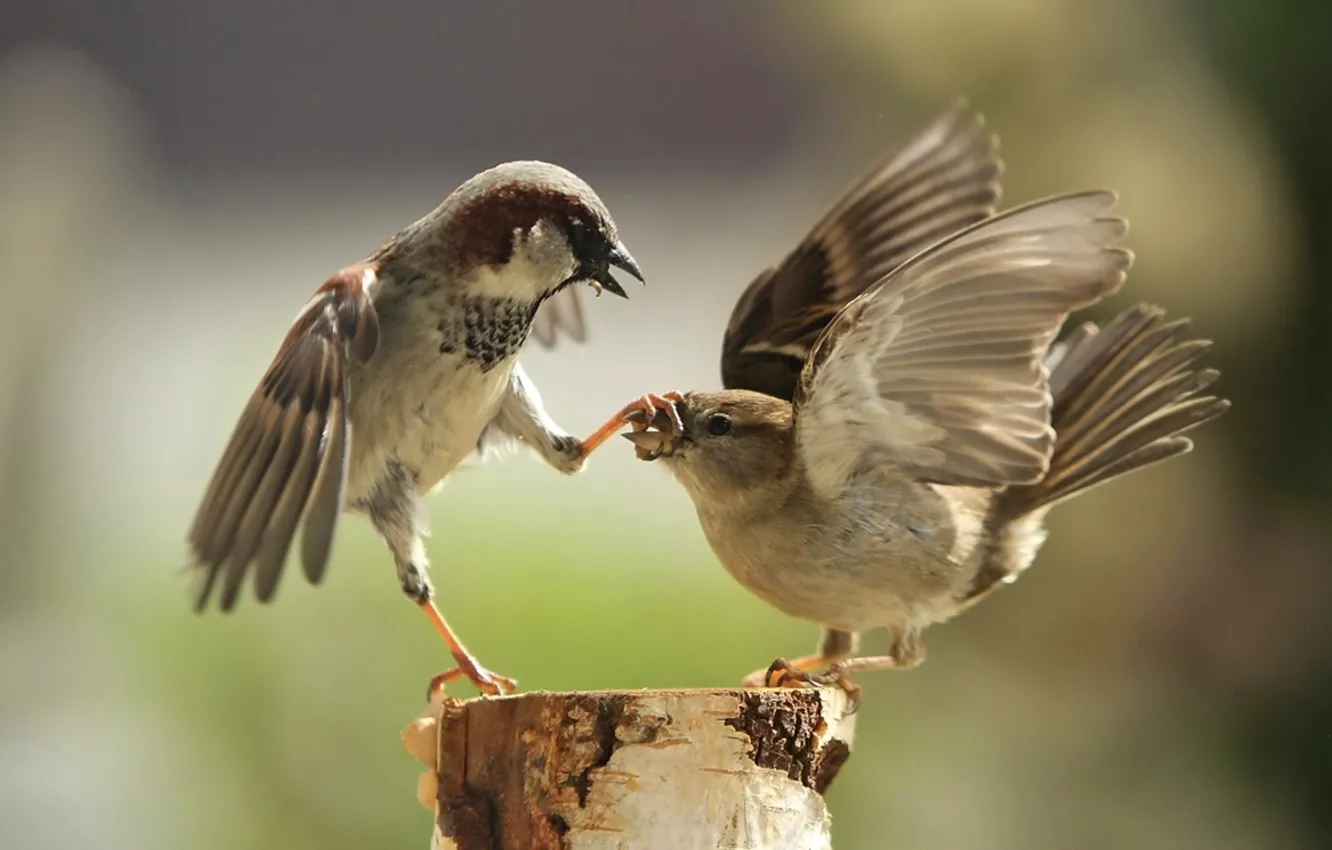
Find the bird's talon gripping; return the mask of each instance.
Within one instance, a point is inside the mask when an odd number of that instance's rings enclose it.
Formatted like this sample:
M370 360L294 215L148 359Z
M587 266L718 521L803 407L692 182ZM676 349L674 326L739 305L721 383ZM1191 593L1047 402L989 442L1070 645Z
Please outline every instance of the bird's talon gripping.
M677 436L683 432L683 423L676 405L684 401L683 395L676 390L661 396L654 394L645 394L626 405L580 444L583 457L589 455L627 424L631 425L635 431L643 431L650 427L659 411L668 416L673 435Z
M662 395L650 394L644 396L645 411L650 421L655 417L655 413L659 410L665 413L670 421L672 435L677 436L683 433L684 427L677 405L685 402L683 395L677 391L671 391Z
M791 688L812 687L811 676L798 668L785 658L778 658L765 670L756 671L745 677L741 686L748 688Z
M427 701L432 701L438 693L444 689L447 684L465 678L479 690L490 696L502 696L511 694L516 690L517 680L491 672L476 665L469 665L473 669L467 670L461 666L448 669L432 677L428 686Z
M861 687L850 679L841 665L835 665L830 670L828 676L831 680L830 684L834 684L845 692L853 709L859 705L862 693Z
M812 687L817 684L814 675L798 669L787 660L778 658L768 668L764 677L764 687L773 688L803 688Z
M455 667L436 674L430 680L428 685L426 697L427 703L433 702L437 694L441 693L449 683L463 677L462 669Z
M808 688L832 686L838 687L845 691L853 704L858 704L862 689L848 677L843 663L834 663L820 671L802 669L786 659L778 658L764 671L757 671L745 678L742 686L752 688Z

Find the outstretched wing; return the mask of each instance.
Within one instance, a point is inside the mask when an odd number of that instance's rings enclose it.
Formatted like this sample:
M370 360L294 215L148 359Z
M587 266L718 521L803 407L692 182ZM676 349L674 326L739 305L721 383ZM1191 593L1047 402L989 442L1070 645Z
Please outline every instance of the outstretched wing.
M581 303L578 293L578 287L569 286L560 290L545 300L538 309L533 321L531 335L542 347L549 348L554 346L560 336L565 336L575 342L580 343L586 341L586 330Z
M1128 228L1124 219L1107 216L1117 198L1110 192L1089 192L1058 197L1020 207L979 223L911 259L844 309L818 340L802 373L796 394L797 440L813 484L826 494L839 492L848 478L869 464L889 464L919 479L940 484L992 487L1038 481L1048 467L1053 440L1049 378L1044 356L1069 313L1105 298L1123 283L1133 255L1114 246Z
M812 344L840 309L914 254L970 225L990 216L1000 195L1001 166L996 136L985 128L984 118L959 101L907 144L855 180L794 251L776 267L764 271L741 296L733 310L724 338L721 368L725 388L750 389L790 401Z
M206 609L215 586L221 581L219 607L226 612L236 604L244 577L253 572L256 596L264 603L272 599L298 524L303 520L301 555L305 576L315 585L322 580L343 503L349 442L348 371L350 357L364 362L374 354L378 341L378 319L368 291L375 274L366 266L353 266L337 274L319 289L295 320L274 359L242 413L197 512L188 540L195 566L204 574L196 609Z

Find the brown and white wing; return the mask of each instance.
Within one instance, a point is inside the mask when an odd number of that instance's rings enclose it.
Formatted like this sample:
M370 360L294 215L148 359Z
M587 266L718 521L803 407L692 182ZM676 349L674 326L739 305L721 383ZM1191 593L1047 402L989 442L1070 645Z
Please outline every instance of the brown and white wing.
M567 286L545 300L538 309L533 321L531 335L543 347L551 349L562 335L580 344L586 340L586 330L580 298L576 287Z
M1128 229L1125 220L1108 215L1117 198L1110 192L1089 192L1058 197L1019 207L977 224L912 259L846 307L820 337L802 373L795 400L798 445L813 484L826 494L839 493L847 479L868 464L890 465L918 479L941 484L992 487L1036 481L1046 472L1053 444L1049 375L1043 358L1068 315L1118 290L1132 262L1132 253L1114 246Z
M349 449L349 405L348 368L351 357L364 362L373 355L378 343L378 319L367 288L374 278L368 267L357 265L337 274L320 288L297 317L275 357L241 415L199 507L188 538L194 566L203 576L196 608L202 612L220 581L219 609L226 611L234 607L246 575L252 573L256 596L262 603L272 599L298 525L303 522L301 558L306 578L315 585L322 581L343 502Z
M1001 164L997 137L986 128L983 117L959 101L910 141L855 180L794 251L776 267L764 271L741 296L733 310L724 338L721 369L725 388L748 389L791 401L800 371L815 340L841 308L911 256L974 223L991 216L1000 195Z

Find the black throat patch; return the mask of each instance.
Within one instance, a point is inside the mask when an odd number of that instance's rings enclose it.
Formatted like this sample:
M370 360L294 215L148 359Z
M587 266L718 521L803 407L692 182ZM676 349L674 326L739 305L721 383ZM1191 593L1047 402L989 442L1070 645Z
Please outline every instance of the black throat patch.
M489 371L515 355L527 339L539 304L521 300L460 294L449 299L437 325L441 337L438 351L445 354L462 354L466 362L476 365L484 372Z

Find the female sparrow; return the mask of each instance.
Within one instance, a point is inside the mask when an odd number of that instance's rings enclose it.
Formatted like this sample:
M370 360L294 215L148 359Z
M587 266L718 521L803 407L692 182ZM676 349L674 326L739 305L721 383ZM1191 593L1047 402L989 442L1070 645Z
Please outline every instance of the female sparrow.
M642 460L661 460L691 495L705 535L722 565L744 586L782 611L823 625L818 651L749 675L746 685L839 681L855 671L915 667L925 658L921 631L958 613L1030 565L1044 539L1044 517L1053 504L1105 481L1191 449L1182 433L1225 412L1229 402L1200 393L1218 374L1190 368L1211 343L1184 338L1185 322L1167 322L1155 307L1132 307L1101 329L1085 323L1062 344L1052 344L1067 316L1118 291L1133 259L1116 244L1128 229L1125 220L1109 215L1116 198L1109 192L1082 192L1035 202L961 227L877 277L842 274L840 289L822 282L829 270L856 268L852 263L818 265L809 258L875 256L876 239L862 238L837 252L828 218L778 270L760 277L739 299L722 347L723 392L646 396L616 415L636 424L630 438ZM893 646L884 656L854 657L861 633L880 626L890 631ZM931 203L929 191L915 191L900 209Z

